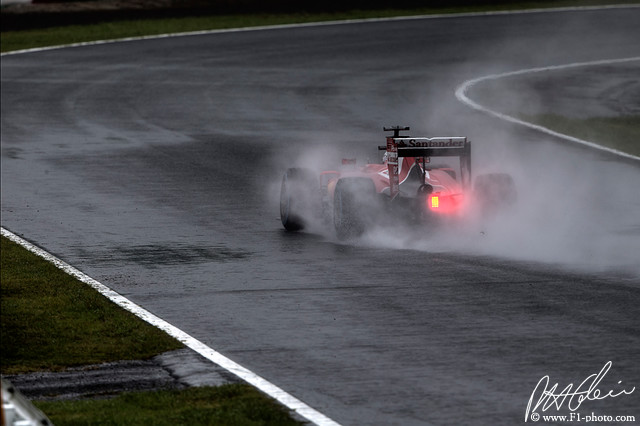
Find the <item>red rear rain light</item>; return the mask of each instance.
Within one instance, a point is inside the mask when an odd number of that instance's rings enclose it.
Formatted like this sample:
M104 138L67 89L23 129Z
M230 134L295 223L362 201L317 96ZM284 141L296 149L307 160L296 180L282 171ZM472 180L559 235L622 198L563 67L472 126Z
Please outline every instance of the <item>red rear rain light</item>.
M458 211L460 202L459 197L452 195L443 195L439 193L431 195L427 198L427 202L429 210L436 213L449 214L454 213Z

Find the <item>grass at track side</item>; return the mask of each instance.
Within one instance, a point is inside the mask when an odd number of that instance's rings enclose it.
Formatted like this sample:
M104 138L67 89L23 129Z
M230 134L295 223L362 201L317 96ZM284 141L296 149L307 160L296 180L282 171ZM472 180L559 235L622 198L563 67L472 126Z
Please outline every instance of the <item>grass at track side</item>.
M56 426L75 425L152 425L156 426L195 425L264 425L285 426L302 424L289 416L286 410L276 404L263 394L248 385L233 384L216 387L199 387L182 390L166 390L154 392L128 392L111 399L104 399L52 402L38 401L35 405L48 416Z
M68 275L43 259L1 236L0 247L0 334L2 345L0 356L0 371L3 375L39 371L61 371L65 368L123 360L147 359L164 352L185 347L180 342L113 303L89 286ZM210 387L123 393L113 398L54 401L34 401L35 405L56 425L107 425L244 424L287 425L300 424L290 417L288 410L251 386L244 384L230 384L217 387Z

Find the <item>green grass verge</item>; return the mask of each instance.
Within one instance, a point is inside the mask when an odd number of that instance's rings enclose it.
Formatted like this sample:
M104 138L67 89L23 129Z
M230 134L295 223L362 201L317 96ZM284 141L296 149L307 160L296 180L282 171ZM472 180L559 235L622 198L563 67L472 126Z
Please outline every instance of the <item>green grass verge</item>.
M573 136L578 138L640 157L640 115L633 115L618 117L594 117L585 119L569 118L561 115L549 114L531 116L525 115L519 116L522 120L543 126L557 132Z
M279 13L210 15L206 16L116 21L87 25L77 25L18 31L3 31L0 41L0 52L6 52L37 47L54 46L75 43L171 33L283 24L355 19L359 19L444 13L457 13L496 10L508 10L553 7L615 4L615 1L599 0L544 0L542 1L506 2L502 4L491 4L476 6L443 7L433 8L357 10L332 13ZM631 4L639 0L629 0Z
M234 384L217 387L200 387L177 391L173 390L150 392L124 393L113 399L81 400L75 401L53 402L38 401L34 404L47 415L56 426L74 425L153 425L157 426L192 425L275 425L282 426L303 424L292 419L284 409L274 403L262 393L247 385Z
M56 371L68 367L122 360L148 359L160 353L184 347L180 342L121 308L87 285L66 274L54 266L2 236L1 246L0 299L1 306L0 314L2 345L0 368L3 374L12 374L43 370Z

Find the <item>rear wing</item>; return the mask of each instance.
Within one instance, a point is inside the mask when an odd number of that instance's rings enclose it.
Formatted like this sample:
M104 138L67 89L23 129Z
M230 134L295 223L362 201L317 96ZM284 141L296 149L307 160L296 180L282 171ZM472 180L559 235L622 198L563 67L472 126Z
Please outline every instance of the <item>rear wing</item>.
M470 187L471 179L471 144L466 137L432 137L434 138L420 137L416 138L398 135L400 131L409 130L409 127L393 127L391 128L384 128L385 131L393 130L395 135L387 137L387 142L386 146L380 146L379 149L386 150L387 164L389 173L390 193L391 198L395 197L399 190L399 177L398 158L403 157L415 157L417 162L422 161L423 168L429 157L458 157L460 162L460 177L462 185L466 188Z
M391 138L397 146L398 157L425 157L448 156L455 156L460 157L470 155L470 145L466 137L440 137L428 138L424 137L416 138L401 137L399 138Z

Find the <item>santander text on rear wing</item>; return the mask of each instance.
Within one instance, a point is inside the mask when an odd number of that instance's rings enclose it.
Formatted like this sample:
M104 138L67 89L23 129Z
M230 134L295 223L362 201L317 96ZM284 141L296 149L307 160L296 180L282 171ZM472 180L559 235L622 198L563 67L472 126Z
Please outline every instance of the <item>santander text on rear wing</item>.
M423 137L416 138L404 137L398 138L390 138L397 146L398 157L424 157L447 156L457 156L455 157L469 156L470 152L470 144L466 137L435 137L431 138Z

